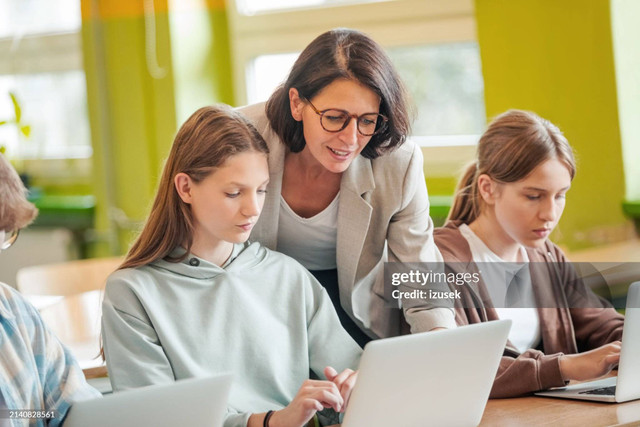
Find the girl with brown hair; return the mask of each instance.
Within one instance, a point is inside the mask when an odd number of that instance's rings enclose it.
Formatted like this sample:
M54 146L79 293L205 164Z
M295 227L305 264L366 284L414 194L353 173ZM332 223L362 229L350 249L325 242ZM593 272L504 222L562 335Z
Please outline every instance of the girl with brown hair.
M573 152L567 140L555 125L531 112L511 110L493 119L478 144L476 161L468 167L459 183L447 223L435 231L434 237L450 272L477 272L483 278L477 283L468 283L461 287L462 297L456 304L456 323L462 325L510 317L514 325L491 393L491 397L510 397L563 385L570 380L587 380L606 374L618 361L624 318L603 300L596 297L586 288L560 249L547 238L560 219L576 168ZM488 274L497 269L499 276ZM510 298L518 303L510 306Z
M105 357L112 385L115 391L198 376L233 372L234 382L224 426L303 426L326 406L340 412L345 406L356 378L353 368L357 365L361 350L342 328L327 293L304 268L292 259L267 249L257 243L248 244L247 239L261 211L269 178L267 162L268 149L262 137L245 118L227 107L204 107L194 113L179 130L166 163L149 219L122 265L107 281L102 320ZM327 380L309 380L310 369L318 376Z

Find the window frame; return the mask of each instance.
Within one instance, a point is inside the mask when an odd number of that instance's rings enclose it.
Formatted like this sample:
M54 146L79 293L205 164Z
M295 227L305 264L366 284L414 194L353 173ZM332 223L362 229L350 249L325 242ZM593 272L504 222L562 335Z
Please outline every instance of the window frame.
M6 37L0 37L0 55L3 59L0 63L0 76L23 76L33 74L40 74L78 71L85 73L83 58L81 28L71 31L27 34L21 37L10 36ZM92 155L91 141L89 141L87 150L79 154L63 150L61 155L55 156L34 157L28 156L21 159L26 162L38 164L33 168L39 170L46 176L48 168L42 169L42 164L53 163L58 163L63 160L74 159L75 173L84 177Z
M247 82L246 69L256 56L301 51L317 36L323 32L338 26L358 29L368 34L386 48L411 46L435 43L462 42L477 42L475 12L473 0L391 0L363 3L315 6L296 9L282 10L246 15L239 13L236 0L229 0L227 12L229 22L232 57L232 70L236 105L243 105L247 103Z
M3 59L0 63L0 75L14 75L44 73L84 70L82 55L82 43L80 30L72 32L32 35L20 38L8 37L0 39L0 54Z

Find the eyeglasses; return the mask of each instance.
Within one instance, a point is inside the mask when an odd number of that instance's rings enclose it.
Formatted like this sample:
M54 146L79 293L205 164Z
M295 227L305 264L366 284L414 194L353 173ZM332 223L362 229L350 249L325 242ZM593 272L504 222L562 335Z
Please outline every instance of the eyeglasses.
M312 104L310 100L305 99L312 108L316 114L320 115L320 122L323 129L328 132L339 132L346 128L352 118L356 119L357 127L359 133L364 136L371 136L381 132L386 128L388 118L382 114L372 113L366 113L359 116L355 114L351 114L347 111L338 109L328 109L320 111Z
M18 237L19 233L19 229L16 229L9 233L6 233L3 231L0 232L0 251L6 250L12 246L14 244Z

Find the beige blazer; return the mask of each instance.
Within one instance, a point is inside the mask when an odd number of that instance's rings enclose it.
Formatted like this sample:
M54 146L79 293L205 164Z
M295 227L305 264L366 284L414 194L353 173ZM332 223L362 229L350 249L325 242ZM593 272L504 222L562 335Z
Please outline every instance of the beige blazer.
M423 170L422 152L413 142L409 141L390 154L371 160L358 156L344 173L341 180L337 230L337 266L341 305L362 329L374 338L393 336L409 332L405 319L413 332L429 330L435 327L455 327L453 310L424 306L405 310L405 317L394 300L385 301L383 271L384 261L431 262L443 260L433 241L433 224L429 215L429 204ZM269 158L270 180L262 213L250 236L251 240L260 242L274 251L277 247L280 201L286 147L270 128L264 109L264 102L241 108L241 112L251 119L266 141L270 151Z

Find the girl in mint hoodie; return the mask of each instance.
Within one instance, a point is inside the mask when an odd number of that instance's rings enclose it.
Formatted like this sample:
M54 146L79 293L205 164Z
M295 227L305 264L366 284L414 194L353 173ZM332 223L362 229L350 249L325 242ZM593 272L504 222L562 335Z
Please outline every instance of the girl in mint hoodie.
M356 379L355 370L362 350L342 328L328 295L311 274L291 258L246 240L261 211L269 178L266 143L254 127L238 113L224 106L199 108L181 127L171 149L148 220L121 267L108 278L104 300L102 326L105 355L112 385L115 391L232 371L234 379L224 426L303 426L324 408L343 411ZM309 370L324 380L309 380Z

